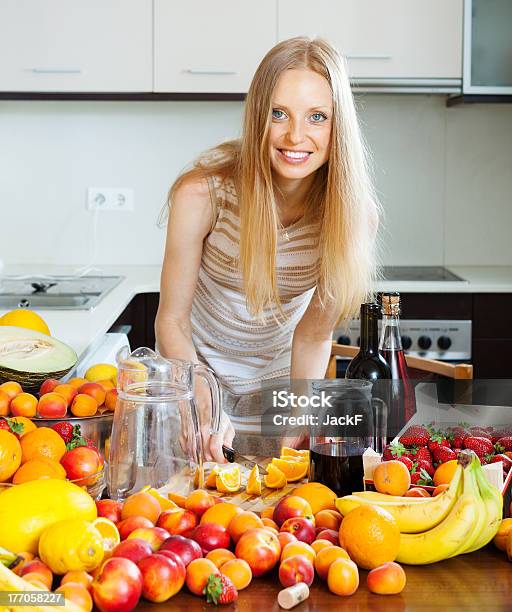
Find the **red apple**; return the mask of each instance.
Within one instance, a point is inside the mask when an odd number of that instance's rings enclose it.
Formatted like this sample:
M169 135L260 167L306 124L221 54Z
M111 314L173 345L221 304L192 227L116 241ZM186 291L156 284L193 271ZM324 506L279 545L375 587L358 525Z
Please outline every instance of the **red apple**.
M136 607L142 593L142 588L143 584L142 575L137 565L128 559L120 557L112 557L105 562L101 569L100 573L92 583L91 588L94 602L101 612L129 612Z
M201 548L203 555L205 555L212 550L219 548L228 548L230 543L230 536L228 530L221 525L214 523L202 523L195 528L191 535L192 538L198 543Z
M142 591L143 596L150 601L159 603L166 601L171 597L180 591L185 581L186 570L184 565L180 558L169 552L169 555L154 554L140 561L138 565L142 575L143 584ZM175 556L174 560L170 555Z
M331 542L336 546L340 546L339 538L339 534L336 530L328 529L324 529L316 534L315 540L325 539Z
M98 517L102 517L106 518L110 520L116 524L121 521L121 517L122 503L114 500L108 499L97 500L96 503Z
M172 535L160 545L159 553L165 551L170 551L178 555L181 559L186 567L194 559L202 557L202 552L201 548L197 542L189 538L179 535Z
M310 504L304 499L298 496L292 495L287 495L280 500L276 505L274 509L272 518L277 524L280 527L288 518L301 517L314 518Z
M260 576L271 570L279 560L281 549L277 536L263 528L257 528L246 531L241 537L237 543L235 553L237 558L245 560L249 565L254 577Z
M129 534L127 540L135 538L146 540L150 545L153 551L153 552L159 549L162 543L170 536L169 532L162 528L158 527L144 527L136 529Z
M126 539L133 530L140 528L150 528L155 526L148 518L140 516L132 516L118 523L117 526L120 536L121 540Z
M304 582L310 587L314 578L314 567L310 560L304 555L298 554L287 558L280 564L279 571L279 579L284 588L294 585L299 582Z
M40 397L45 394L48 393L52 392L55 387L60 384L61 384L60 381L52 378L51 378L44 380L39 390L39 397Z
M136 563L149 556L153 553L153 549L148 541L138 538L133 538L131 539L127 539L121 542L113 549L112 554L113 557L121 557L126 558Z
M314 541L316 536L315 529L311 521L302 517L296 517L285 520L279 531L292 533L298 540L310 544Z
M179 508L163 511L157 522L157 526L165 529L172 535L183 535L192 530L198 525L198 516L192 511Z

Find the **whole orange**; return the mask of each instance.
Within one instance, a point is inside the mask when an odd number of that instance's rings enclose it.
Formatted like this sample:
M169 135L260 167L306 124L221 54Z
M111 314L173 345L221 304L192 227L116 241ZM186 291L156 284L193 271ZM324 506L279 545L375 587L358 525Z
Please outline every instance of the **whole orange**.
M458 463L456 459L445 462L439 465L435 471L433 479L435 486L443 484L449 484L451 481L457 468Z
M15 473L12 480L13 484L19 484L35 480L47 478L62 479L66 479L66 472L60 463L52 460L40 457L42 458L32 459L22 464Z
M66 445L64 441L58 433L52 429L47 427L39 427L34 430L29 432L21 437L20 442L22 450L22 464L32 459L44 457L59 462L66 452Z
M161 513L161 508L159 502L149 493L143 491L131 495L126 499L123 505L121 515L122 520L135 516L148 518L155 525Z
M313 514L315 514L326 509L336 510L335 503L337 497L336 493L323 484L316 482L309 482L298 487L293 490L291 494L301 497L310 503Z
M16 395L10 402L10 411L13 416L35 417L37 410L38 400L33 394L23 392Z
M13 434L0 428L0 482L5 482L14 474L21 464L22 456L22 449L17 437Z
M343 520L339 532L340 545L349 553L352 560L360 567L366 569L373 569L388 561L394 561L399 551L400 543L400 532L395 519L389 512L377 506L371 505L364 505L354 509L347 514Z
M341 558L334 561L330 566L328 571L327 580L328 587L331 592L337 595L344 596L350 596L356 591L359 585L359 575L357 566L352 560Z
M404 463L396 460L384 461L377 465L373 472L373 479L375 487L378 492L398 496L403 496L407 491L411 483L410 473Z

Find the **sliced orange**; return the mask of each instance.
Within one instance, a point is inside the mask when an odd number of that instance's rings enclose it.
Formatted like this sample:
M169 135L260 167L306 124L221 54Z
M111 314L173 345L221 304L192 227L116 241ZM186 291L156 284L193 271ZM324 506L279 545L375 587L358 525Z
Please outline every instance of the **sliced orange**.
M112 521L104 517L100 517L91 522L101 535L103 539L103 547L105 551L112 551L120 542L120 536L116 526Z
M162 511L172 509L178 507L176 503L170 499L167 498L160 493L155 489L148 485L143 488L142 491L147 492L155 498L159 503Z
M220 470L219 466L218 465L214 465L211 471L206 479L205 478L205 483L204 483L207 488L216 488L216 477Z
M264 483L266 487L271 488L278 489L282 488L287 485L287 480L285 474L281 470L271 463L267 465L268 474L264 476Z
M185 508L186 500L186 496L184 496L180 494L172 492L168 492L167 495L169 500L174 503L179 507L181 508Z
M262 488L262 481L259 472L258 465L255 465L252 469L249 475L246 488L246 493L250 495L260 495Z
M228 493L237 492L241 486L241 475L239 465L235 465L229 468L221 470L216 474L216 487L219 492Z
M302 479L308 475L309 467L309 463L305 461L297 461L285 459L272 458L271 464L280 469L284 474L288 482L295 482Z
M281 454L281 458L286 457L299 457L309 461L309 455L310 451L306 449L302 450L298 450L290 447L282 446L280 454Z

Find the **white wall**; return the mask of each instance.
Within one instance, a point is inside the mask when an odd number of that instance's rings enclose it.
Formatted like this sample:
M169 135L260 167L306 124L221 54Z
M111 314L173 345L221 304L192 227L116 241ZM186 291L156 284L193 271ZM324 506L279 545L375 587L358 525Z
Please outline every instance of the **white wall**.
M0 101L0 199L1 223L0 258L9 263L127 264L156 264L161 261L165 232L156 227L157 216L173 178L196 154L222 140L239 136L242 102L70 102ZM512 220L512 105L476 105L446 108L444 96L421 96L364 94L357 98L363 130L373 155L376 184L385 212L383 263L392 264L512 265L512 242L509 237ZM135 190L135 211L130 213L91 213L85 208L86 187L129 187Z

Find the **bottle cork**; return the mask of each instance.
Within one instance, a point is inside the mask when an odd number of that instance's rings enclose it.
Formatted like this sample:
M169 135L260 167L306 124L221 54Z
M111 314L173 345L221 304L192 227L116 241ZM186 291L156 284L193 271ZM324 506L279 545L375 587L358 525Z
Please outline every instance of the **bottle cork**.
M285 609L291 609L309 597L309 589L306 583L301 582L280 591L277 599L279 606Z

